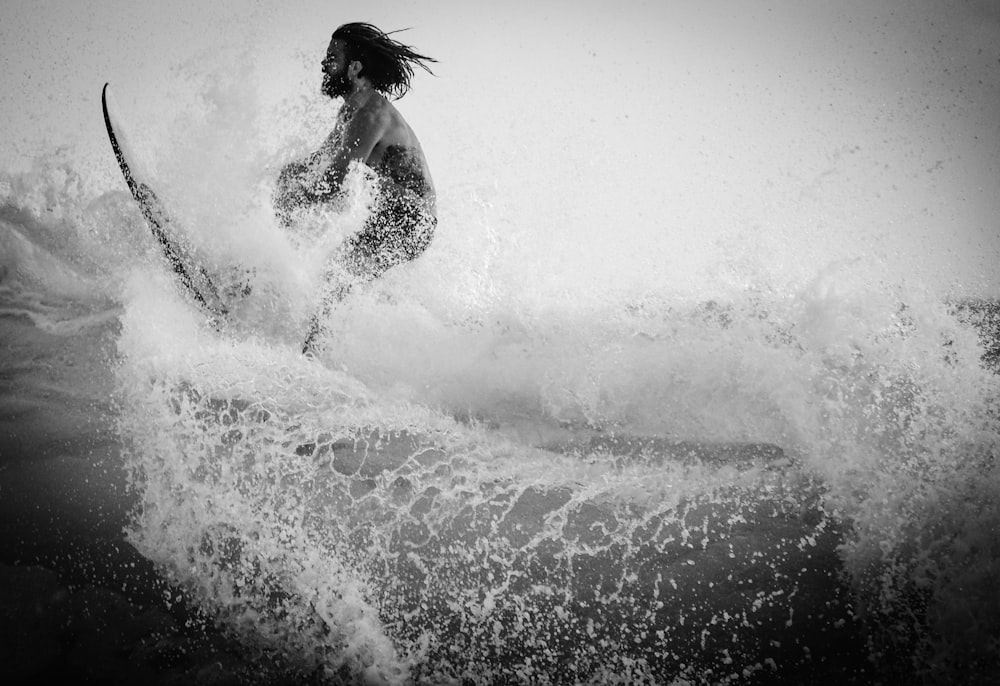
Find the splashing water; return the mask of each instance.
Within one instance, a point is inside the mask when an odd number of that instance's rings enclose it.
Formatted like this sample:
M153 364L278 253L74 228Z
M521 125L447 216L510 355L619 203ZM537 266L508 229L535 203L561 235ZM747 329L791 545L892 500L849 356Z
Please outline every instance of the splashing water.
M319 360L303 359L296 350L315 302L323 252L364 221L365 175L356 175L356 202L339 214L316 215L297 236L283 234L269 214L267 169L280 164L281 154L241 150L233 141L257 140L252 104L217 82L208 116L161 172L164 197L214 273L252 273L254 290L235 305L233 319L218 333L177 292L145 236L141 218L123 191L94 191L57 154L28 174L3 179L4 296L49 328L83 328L117 316L117 425L138 505L127 539L264 663L277 654L295 674L374 682L791 682L831 673L838 656L872 655L879 666L846 662L838 675L860 679L872 670L945 679L961 673L988 674L996 665L999 500L997 380L983 362L984 344L996 347L996 304L952 301L914 283L883 278L878 260L840 259L798 282L765 278L763 265L732 264L733 279L692 293L666 287L661 272L631 274L627 288L584 286L585 275L562 282L516 230L504 235L485 186L442 192L440 232L429 254L355 294L333 313ZM221 158L234 170L258 169L258 176L215 172L211 189L184 171Z

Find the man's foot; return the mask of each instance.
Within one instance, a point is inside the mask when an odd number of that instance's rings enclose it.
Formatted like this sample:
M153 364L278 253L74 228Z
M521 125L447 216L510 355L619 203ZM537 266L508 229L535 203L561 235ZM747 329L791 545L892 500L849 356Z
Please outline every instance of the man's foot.
M314 316L311 320L310 329L303 344L302 354L314 359L318 352L318 340L323 330L319 322L319 318Z

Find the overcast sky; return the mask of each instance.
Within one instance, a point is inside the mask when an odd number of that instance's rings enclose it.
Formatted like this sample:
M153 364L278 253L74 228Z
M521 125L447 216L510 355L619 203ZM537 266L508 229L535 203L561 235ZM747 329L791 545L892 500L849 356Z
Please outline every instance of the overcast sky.
M400 38L439 60L436 79L418 72L412 93L399 103L426 149L440 191L473 183L495 186L519 227L545 226L557 218L572 222L579 238L598 240L623 216L635 227L632 239L694 250L693 234L731 242L760 224L775 228L761 249L780 250L791 232L833 249L829 236L848 230L847 241L870 240L872 250L956 253L945 267L1000 290L1000 273L992 269L1000 250L1000 7L996 0L703 0L639 0L373 1L360 4L312 1L88 0L0 0L0 168L25 167L34 156L68 144L76 157L103 162L106 144L99 108L100 87L111 80L118 100L166 147L163 135L205 75L246 68L267 109L291 102L321 110L318 64L334 27L346 21L368 20L385 29L411 28ZM277 144L295 127L274 131Z

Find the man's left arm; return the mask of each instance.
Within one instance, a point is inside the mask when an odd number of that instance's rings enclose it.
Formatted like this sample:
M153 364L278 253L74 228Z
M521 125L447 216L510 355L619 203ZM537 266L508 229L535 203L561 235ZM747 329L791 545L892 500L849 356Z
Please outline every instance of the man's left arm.
M375 147L388 129L389 119L380 112L362 111L355 114L347 124L339 145L334 149L324 178L335 192L339 189L346 175L351 162L356 161L367 163Z

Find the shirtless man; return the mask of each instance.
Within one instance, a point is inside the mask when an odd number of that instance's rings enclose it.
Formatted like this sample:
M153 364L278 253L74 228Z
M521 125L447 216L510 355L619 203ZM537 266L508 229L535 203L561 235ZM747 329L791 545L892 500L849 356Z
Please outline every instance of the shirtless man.
M340 26L333 34L324 60L322 92L331 98L343 98L333 130L318 150L302 161L292 162L281 171L275 195L276 213L287 226L292 220L294 210L310 204L330 202L338 195L351 162L362 162L376 173L377 194L370 216L360 231L347 240L333 259L349 276L349 281L334 278L336 270L330 270L331 286L323 301L322 313L313 317L302 352L312 352L333 304L344 297L353 283L361 283L381 276L387 269L421 255L431 240L436 223L435 192L426 160L414 132L386 96L401 98L409 89L414 63L432 74L425 63L435 61L392 39L371 24L353 23Z

